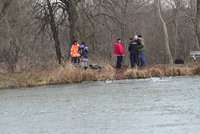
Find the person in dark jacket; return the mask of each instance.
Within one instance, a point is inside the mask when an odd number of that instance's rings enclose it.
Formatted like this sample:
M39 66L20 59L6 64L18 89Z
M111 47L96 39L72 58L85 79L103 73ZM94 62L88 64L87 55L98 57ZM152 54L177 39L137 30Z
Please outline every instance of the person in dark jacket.
M137 35L135 36L133 36L135 37L130 39L131 41L129 45L128 49L130 53L130 58L131 68L139 66L138 65L138 44L137 39L138 39Z
M79 47L79 50L78 51L80 55L80 63L81 67L85 68L86 70L88 67L88 48L83 41Z
M124 55L125 57L125 53L124 46L121 41L121 39L117 39L117 42L115 42L114 47L113 53L116 57L117 55L117 63L116 68L121 68L122 67L123 57Z

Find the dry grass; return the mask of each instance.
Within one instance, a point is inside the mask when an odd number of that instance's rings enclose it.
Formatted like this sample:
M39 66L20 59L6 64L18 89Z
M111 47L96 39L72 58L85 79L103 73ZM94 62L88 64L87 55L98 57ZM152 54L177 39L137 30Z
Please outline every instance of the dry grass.
M195 68L193 71L194 74L199 75L200 75L200 66L196 67Z
M34 69L27 71L15 73L0 73L0 89L7 88L29 87L32 86L49 85L53 84L70 83L78 83L84 81L93 81L110 79L114 79L115 73L114 69L109 65L104 65L104 68L101 70L95 70L89 69L85 70L81 68L75 67L73 64L69 63L64 67L62 66L57 67L53 69L48 69L44 70L40 69Z
M145 68L139 69L126 69L128 70L124 72L125 77L130 79L141 78L158 77L169 76L184 76L199 75L200 73L200 64L187 64L185 65L160 65L150 66Z
M56 68L49 73L50 74L46 76L48 77L44 78L44 80L45 82L53 84L58 83L64 83L79 82L81 81L81 75L80 75L81 73L79 69L75 67L71 64L68 65L64 67L60 67Z
M45 74L42 72L39 73L35 72L37 73L27 72L22 72L20 73L8 73L4 74L6 73L1 73L0 76L0 88L12 88L25 87L37 85L39 85L41 84L39 83L43 81L42 76Z
M114 69L109 65L104 65L104 68L101 70L95 70L89 69L85 70L80 68L78 68L71 64L68 64L64 67L59 67L52 71L46 80L49 83L75 83L85 81L92 81L101 80L110 79L114 79Z
M158 65L150 66L143 68L131 69L123 68L125 69L115 70L111 65L104 63L100 63L103 68L102 70L95 70L89 69L85 70L74 66L73 64L69 63L64 67L62 66L46 69L32 69L28 71L26 71L15 73L0 73L0 89L9 88L28 87L33 86L48 85L52 84L71 83L78 83L84 81L94 81L105 80L110 79L108 80L121 79L126 79L147 78L152 77L173 76L195 75L200 75L200 64L198 63L182 65Z

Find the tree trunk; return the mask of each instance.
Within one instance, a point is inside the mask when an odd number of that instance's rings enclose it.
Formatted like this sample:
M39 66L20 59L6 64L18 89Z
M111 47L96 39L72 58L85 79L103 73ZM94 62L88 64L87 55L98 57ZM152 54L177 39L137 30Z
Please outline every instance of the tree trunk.
M61 64L61 59L62 55L61 52L59 39L57 30L54 18L53 10L51 5L50 0L46 0L47 2L47 4L49 12L49 16L51 29L53 34L53 38L55 43L56 52L58 63Z
M3 4L3 6L0 13L0 20L1 20L3 16L6 12L6 11L13 1L14 0L2 0L4 1L0 4Z
M76 37L75 35L76 27L75 25L76 19L73 13L69 12L69 16L70 28L70 37L71 45L73 41Z
M180 57L180 52L177 57L177 48L179 48L178 51L179 49L180 51L180 47L178 43L178 39L179 35L178 37L179 25L180 11L180 5L181 7L180 2L179 0L177 0L173 1L175 2L175 6L176 6L174 10L175 20L175 34L174 39L175 37L174 50L174 58L177 58L179 57Z
M71 45L72 43L76 36L75 37L76 25L77 17L78 17L76 9L76 2L75 2L72 0L61 0L61 2L63 2L65 6L65 10L67 13L69 17L69 19L68 19L70 24L69 29L70 27L70 37Z
M166 58L165 56L166 60L165 63L169 64L173 64L173 59L170 51L169 44L169 40L167 27L165 22L161 14L161 9L160 0L156 0L157 14L161 22L164 35L164 43L163 50L165 54Z
M196 21L196 32L198 40L197 49L199 49L200 48L199 43L200 45L200 0L197 0L197 8Z
M128 0L125 0L124 3L125 4L121 7L122 9L121 8L122 12L122 21L121 19L122 23L120 27L121 27L121 39L124 43L125 39L126 27L127 22L126 21L126 16L128 4Z
M15 18L19 18L19 11L18 9L16 10L15 5L18 3L11 3L15 1L11 0L6 0L8 1L3 0L2 4L3 2L2 8L0 12L0 20L2 25L3 23L6 27L5 34L3 31L4 36L1 37L1 42L6 45L2 45L0 49L1 53L1 58L2 56L4 60L3 60L7 68L10 72L14 72L16 70L16 66L19 58L19 56L21 49L19 43L19 38L17 33L16 35L16 28L17 30L15 23L16 25L17 19ZM14 16L13 17L10 13L9 15L9 10L12 8L14 8L15 10ZM11 20L13 21L10 21Z
M61 1L65 6L64 10L66 11L68 15L68 19L70 26L69 25L70 33L70 42L69 53L70 51L70 49L72 44L75 39L77 39L76 34L77 29L76 24L77 19L78 17L76 9L76 5L77 6L75 1L73 0L61 0ZM69 54L68 52L68 57L70 57L70 52Z

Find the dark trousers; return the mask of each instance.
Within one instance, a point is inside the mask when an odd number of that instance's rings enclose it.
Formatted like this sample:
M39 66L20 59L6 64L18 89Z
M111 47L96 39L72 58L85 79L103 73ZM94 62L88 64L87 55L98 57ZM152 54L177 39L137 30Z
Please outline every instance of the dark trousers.
M131 67L138 66L138 53L137 52L135 53L130 53L130 57Z
M116 68L121 68L122 66L123 56L117 56L117 63Z
M80 61L79 57L72 57L72 62L75 63L73 64L80 63Z

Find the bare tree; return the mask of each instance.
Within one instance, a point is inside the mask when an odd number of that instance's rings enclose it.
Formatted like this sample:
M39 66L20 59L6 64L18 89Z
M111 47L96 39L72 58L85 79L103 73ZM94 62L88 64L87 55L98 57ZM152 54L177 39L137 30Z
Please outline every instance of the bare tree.
M20 23L20 12L19 3L15 2L14 2L11 0L9 1L3 1L3 4L1 12L1 27L2 25L1 32L1 45L0 50L1 48L1 54L8 69L8 70L12 72L15 71L17 62L18 62L19 54L21 50L20 39L18 32L21 31L21 27L19 27ZM15 14L14 15L12 14L13 10L15 10Z
M169 46L169 40L167 27L165 22L161 14L161 7L160 0L156 0L157 14L161 22L162 27L164 35L164 41L163 48L165 53L166 59L166 61L164 62L172 64L173 62L173 58L172 58Z
M197 0L197 8L196 21L196 31L198 40L198 44L200 44L200 0Z
M60 0L63 4L64 5L63 10L67 12L68 16L68 18L70 25L69 24L70 30L70 36L71 44L75 38L76 37L75 32L77 29L76 25L78 17L77 10L78 2L79 4L80 0Z
M54 18L55 14L54 15L52 5L50 1L50 0L46 0L48 8L49 14L48 13L49 17L49 21L53 35L53 36L55 43L56 52L58 63L61 64L61 58L62 56L60 47L60 43L58 34L55 21L55 16Z

